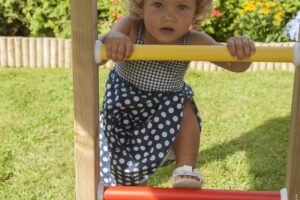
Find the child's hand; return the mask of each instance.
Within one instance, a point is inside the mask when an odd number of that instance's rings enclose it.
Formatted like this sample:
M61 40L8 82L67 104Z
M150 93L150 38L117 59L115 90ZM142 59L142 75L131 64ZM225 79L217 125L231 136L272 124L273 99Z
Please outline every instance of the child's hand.
M234 36L236 37L232 37L227 40L227 47L231 55L236 58L241 60L250 58L255 52L256 50L254 42L249 38L245 36Z
M119 61L123 61L121 60L128 59L131 55L133 50L133 46L132 42L130 38L124 34L120 32L109 32L102 40L106 47L106 50L107 58L113 60L114 62Z

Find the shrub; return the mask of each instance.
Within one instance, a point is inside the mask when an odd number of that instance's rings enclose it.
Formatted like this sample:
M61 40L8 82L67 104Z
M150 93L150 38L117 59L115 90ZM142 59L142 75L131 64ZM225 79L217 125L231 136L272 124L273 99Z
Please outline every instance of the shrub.
M234 20L235 28L235 34L240 34L247 35L251 36L254 40L259 41L271 42L272 41L278 42L283 41L287 41L288 39L284 32L284 28L289 19L296 13L297 9L300 9L300 2L287 0L281 1L276 0L270 1L256 0L251 0L244 3L242 9L240 9L240 15Z
M124 0L100 0L102 1L98 1L98 9L99 17L98 30L100 34L104 33L109 31L111 27L115 22L117 20L123 15L124 15L125 11L123 3L124 3Z
M284 32L284 28L286 24L296 13L300 8L300 1L288 0L239 0L233 1L215 0L215 9L211 18L203 22L203 26L202 30L213 36L213 37L219 41L226 41L227 38L234 35L249 35L254 41L268 42L275 41L273 42L287 41L288 39Z
M70 5L69 1L49 0L25 0L21 1L17 0L0 0L0 35L21 36L47 36L70 37Z
M237 17L239 14L238 10L244 0L225 0L227 1L221 0L216 0L214 3L214 9L211 18L208 19L203 21L201 26L201 30L212 36L215 39L220 42L226 41L226 39L233 35L234 35L234 27L232 23Z

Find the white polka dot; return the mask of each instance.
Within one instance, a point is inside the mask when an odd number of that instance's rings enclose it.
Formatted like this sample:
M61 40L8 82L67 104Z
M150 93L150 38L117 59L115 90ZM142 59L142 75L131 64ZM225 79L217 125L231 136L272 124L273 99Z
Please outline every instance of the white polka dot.
M135 130L134 133L134 135L138 136L139 135L139 131L137 130Z
M161 152L158 154L159 158L164 158L164 153Z
M154 117L154 122L158 123L159 121L159 117Z
M120 158L119 161L119 163L124 164L125 162L126 161L122 158Z
M161 122L158 126L159 129L163 129L164 127L164 126Z
M165 132L162 132L162 136L164 137L167 137L168 133L167 135L167 132L163 131Z
M174 108L169 108L168 111L170 113L174 113Z
M154 140L158 141L160 138L157 134L154 138Z
M174 96L173 99L173 101L178 101L179 97L178 99L178 96Z
M162 112L161 115L164 119L166 117L166 113L164 112Z
M149 136L147 134L145 137L144 135L144 140L147 141L149 140Z
M141 99L137 96L134 96L133 100L136 102L137 102Z
M109 84L107 84L106 88L109 89L111 88L111 85Z
M145 146L140 146L140 148L143 152L144 151L146 150Z
M169 130L171 134L174 134L175 133L175 129L173 128L172 128Z
M152 127L152 123L150 121L147 126L148 129L151 129Z
M154 163L150 165L152 166L150 167L154 168L158 165L155 163Z
M103 161L106 162L110 161L109 160L108 157L103 157Z
M170 100L167 100L165 103L165 105L170 105Z
M125 103L127 105L131 104L131 102L128 98L127 100L126 98Z
M103 148L103 150L107 152L108 150L108 146L105 145Z
M141 160L141 155L137 154L135 155L135 159L139 160L140 158Z
M182 109L182 104L177 104L176 108L177 106L177 109Z
M151 161L154 161L156 158L153 154L150 158Z
M109 104L113 103L112 102L112 99L107 99L106 103L107 102Z
M105 173L109 172L109 169L107 168L103 168L103 172Z
M129 120L126 119L122 122L126 125L129 124Z
M173 121L176 122L178 121L178 117L177 116L173 116Z
M165 141L165 146L169 146L170 142L169 141Z
M128 167L132 166L133 164L133 162L131 161L129 161L126 163Z
M145 113L142 113L143 117L148 117L148 113L147 112L143 112Z
M136 115L138 114L137 110L132 110L132 112L135 116Z
M125 143L125 139L123 138L121 138L120 141L120 143L123 143L121 144Z
M156 146L157 149L161 149L162 147L162 146L159 142Z

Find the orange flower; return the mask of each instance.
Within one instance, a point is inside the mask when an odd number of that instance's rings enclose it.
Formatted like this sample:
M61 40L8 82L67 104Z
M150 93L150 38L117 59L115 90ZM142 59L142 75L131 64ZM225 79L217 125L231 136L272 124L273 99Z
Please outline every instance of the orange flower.
M113 0L113 4L116 5L119 3L118 0Z
M217 9L214 9L212 14L213 16L218 18L222 16L221 11Z

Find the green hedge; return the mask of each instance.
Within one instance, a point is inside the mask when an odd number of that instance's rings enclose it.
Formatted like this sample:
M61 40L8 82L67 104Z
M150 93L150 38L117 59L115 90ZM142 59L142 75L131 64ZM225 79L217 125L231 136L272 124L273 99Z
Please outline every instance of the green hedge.
M248 35L256 41L267 42L273 41L280 42L289 41L284 32L284 28L286 24L300 9L300 1L288 0L214 0L215 8L211 18L203 22L201 29L214 37L217 41L224 41L229 37L233 35ZM0 0L0 35L9 36L36 36L57 37L70 38L70 4L69 0L4 0ZM98 28L100 34L108 31L112 23L125 13L123 4L123 0L98 0L99 25Z

